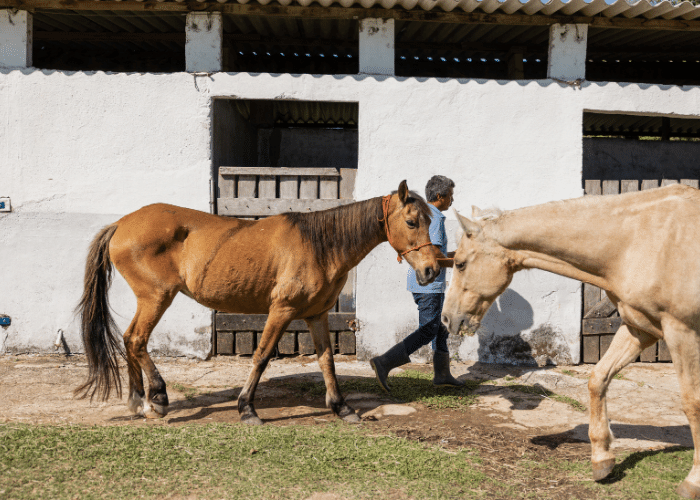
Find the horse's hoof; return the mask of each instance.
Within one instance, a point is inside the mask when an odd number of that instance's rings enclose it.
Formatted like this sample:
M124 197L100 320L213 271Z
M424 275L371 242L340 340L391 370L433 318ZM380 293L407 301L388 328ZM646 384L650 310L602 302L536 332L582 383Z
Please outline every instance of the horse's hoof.
M700 499L700 486L693 484L686 480L684 480L677 489L677 493L682 497L690 499Z
M361 419L357 414L353 412L343 417L341 417L344 422L351 424L356 424L361 423Z
M242 415L241 418L241 422L246 424L248 425L252 425L256 426L263 425L263 421L256 415Z
M609 476L613 469L615 464L615 459L611 458L600 462L593 462L592 465L593 479L596 481L600 481L604 479Z
M151 403L145 403L143 410L143 416L150 419L156 419L163 418L168 412L168 407Z

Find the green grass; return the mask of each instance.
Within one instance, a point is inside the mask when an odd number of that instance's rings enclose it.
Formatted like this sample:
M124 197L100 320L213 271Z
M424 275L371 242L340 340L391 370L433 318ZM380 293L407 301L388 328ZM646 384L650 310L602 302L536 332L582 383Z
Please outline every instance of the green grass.
M423 373L416 370L407 370L402 373L388 378L388 383L391 389L391 397L402 402L419 402L432 409L444 409L448 408L464 410L476 402L477 396L472 393L475 388L486 381L474 381L466 380L464 386L460 388L444 387L434 387L432 383L433 373ZM375 378L354 378L340 381L341 392L345 395L352 392L386 395ZM316 397L324 396L326 391L324 383L320 381L306 381L301 383L295 382L286 386L307 393Z
M183 394L187 400L193 400L197 396L199 392L197 388L184 386L184 385L179 383L175 383L171 386L179 392L183 393Z
M486 477L473 468L478 461L473 451L444 451L392 436L374 436L362 428L333 424L318 426L297 426L194 425L179 427L159 426L59 427L0 424L0 498L102 499L191 497L195 498L278 499L307 498L315 492L330 492L354 498L386 498L397 495L418 498L455 498L479 487Z

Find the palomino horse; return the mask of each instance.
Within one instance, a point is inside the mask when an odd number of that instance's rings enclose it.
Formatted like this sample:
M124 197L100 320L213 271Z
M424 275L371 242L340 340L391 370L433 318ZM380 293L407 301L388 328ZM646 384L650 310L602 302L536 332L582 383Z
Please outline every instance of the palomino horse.
M325 404L344 421L355 422L360 419L342 398L336 378L329 335L328 315L347 279L348 272L379 244L386 241L416 270L418 281L426 284L434 280L440 270L436 258L443 256L429 241L430 210L422 198L409 190L404 180L396 193L319 212L283 214L256 221L227 218L165 204L149 205L104 228L96 237L91 245L86 265L84 294L78 307L82 322L82 335L89 366L88 381L75 391L81 397L97 395L105 401L114 387L121 398L118 354L126 358L129 376L129 408L133 413L155 418L167 414L168 399L165 384L147 351L148 337L179 291L210 308L225 312L269 314L260 342L253 356L253 368L238 398L238 409L243 422L261 425L253 404L256 387L280 337L293 319L305 319L312 335L327 391ZM138 299L136 314L124 334L125 355L115 336L115 326L109 310L107 296L113 264L129 285ZM149 379L149 392L145 398L142 370Z
M611 473L615 460L610 448L613 437L607 420L606 390L613 377L645 349L663 338L668 345L680 383L683 408L688 418L695 446L694 463L691 471L679 488L679 493L688 498L700 498L700 456L698 449L700 434L700 191L686 186L673 185L664 188L612 196L600 196L555 202L506 212L479 220L471 220L457 214L464 232L454 258L454 275L444 303L442 320L450 332L474 333L491 304L508 287L514 273L523 269L537 268L589 283L602 288L617 307L623 322L608 350L592 371L588 385L590 394L590 417L589 436L591 441L593 478L600 481Z

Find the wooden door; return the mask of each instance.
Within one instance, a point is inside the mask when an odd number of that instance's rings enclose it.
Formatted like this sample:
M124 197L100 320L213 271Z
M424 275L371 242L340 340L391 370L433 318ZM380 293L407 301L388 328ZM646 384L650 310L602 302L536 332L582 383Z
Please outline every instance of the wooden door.
M581 360L585 363L597 363L607 350L615 333L622 323L619 314L603 290L590 284L583 284L583 306ZM699 184L698 179L664 180L653 179L640 181L634 180L585 180L585 195L610 195L654 188L671 184L681 183L697 188ZM649 362L664 362L671 361L670 354L665 342L661 341L642 352L638 361Z
M217 211L219 215L256 219L286 212L300 212L322 210L353 202L354 183L357 170L348 168L294 168L221 166L219 170L219 195L217 199ZM257 345L268 315L231 314L215 312L214 331L214 342L215 354L252 354ZM329 315L332 345L336 345L336 353L355 354L355 286L356 274L353 268L337 302ZM294 320L278 342L278 353L283 354L314 354L315 348L305 322L301 320Z

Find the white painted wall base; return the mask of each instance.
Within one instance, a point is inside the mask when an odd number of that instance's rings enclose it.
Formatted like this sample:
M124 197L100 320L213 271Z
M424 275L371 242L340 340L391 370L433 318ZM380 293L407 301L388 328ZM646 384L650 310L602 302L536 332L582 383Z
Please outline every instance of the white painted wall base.
M25 68L32 67L33 17L31 13L21 10L17 11L6 9L0 11L0 69L13 68Z

